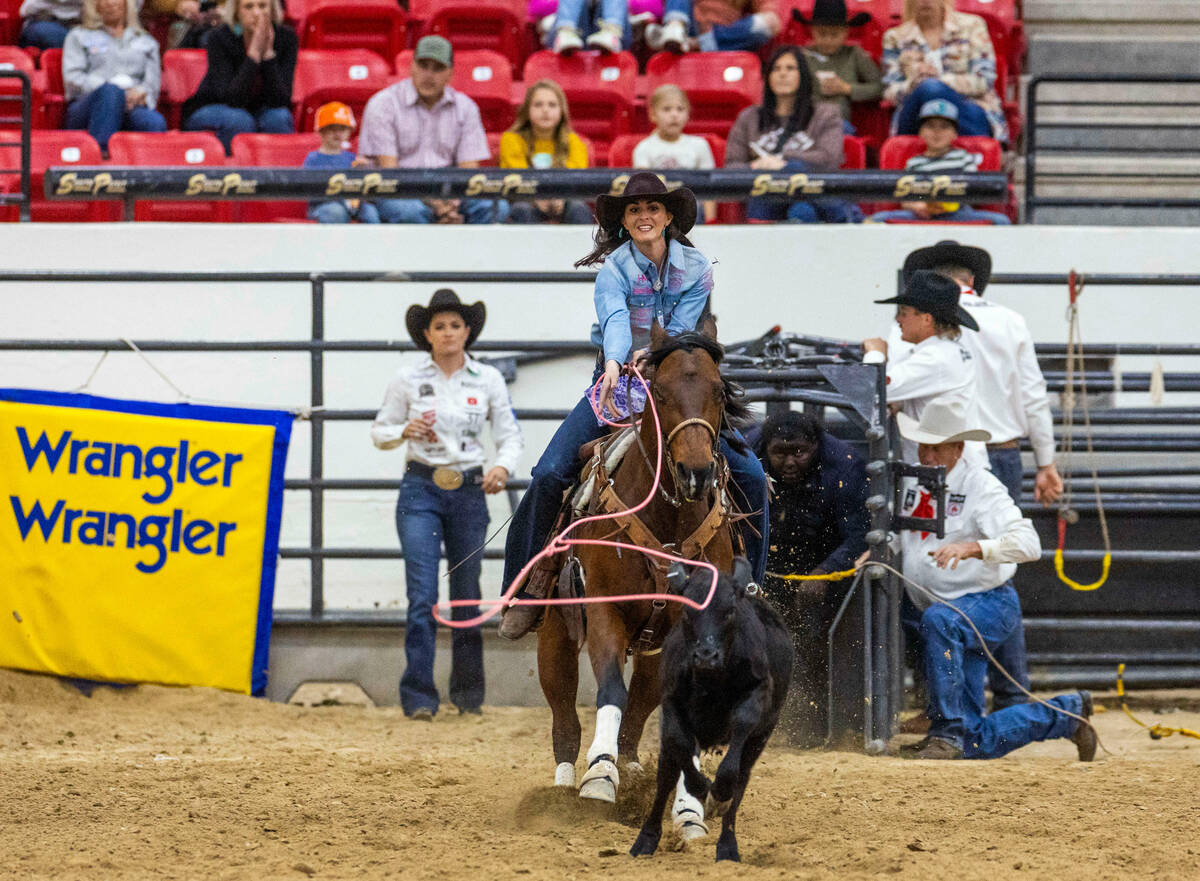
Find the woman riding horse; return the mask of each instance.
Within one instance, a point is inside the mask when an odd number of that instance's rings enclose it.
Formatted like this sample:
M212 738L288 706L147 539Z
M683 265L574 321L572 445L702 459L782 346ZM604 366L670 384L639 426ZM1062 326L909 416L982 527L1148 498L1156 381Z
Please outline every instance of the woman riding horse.
M654 323L673 335L696 329L712 290L712 263L685 238L697 219L696 196L685 186L669 191L657 175L644 171L630 176L622 195L599 195L594 249L575 266L602 265L594 285L598 327L593 331L603 349L592 382L601 377L600 402L613 416L625 415L637 402L637 382L620 376L622 364L635 362L646 353ZM532 480L514 516L506 541L504 583L506 591L528 562L543 548L563 504L563 494L579 476L579 448L606 433L585 395L557 431L531 473ZM735 502L749 516L739 524L756 580L761 581L765 564L768 524L766 476L759 461L743 448L737 450L722 436L720 446L740 495ZM542 608L518 603L506 609L499 630L501 636L517 640L537 624ZM537 566L515 596L519 598L546 598L558 573L552 556ZM613 399L614 390L624 403L619 408Z

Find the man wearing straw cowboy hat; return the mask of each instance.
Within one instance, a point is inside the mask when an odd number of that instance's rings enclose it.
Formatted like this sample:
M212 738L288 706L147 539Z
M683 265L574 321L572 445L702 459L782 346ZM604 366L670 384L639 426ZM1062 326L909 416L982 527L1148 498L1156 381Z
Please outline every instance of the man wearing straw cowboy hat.
M1093 698L1086 690L1057 696L1046 702L1013 705L985 716L984 687L988 659L979 639L993 653L1020 623L1019 603L1011 582L1017 564L1040 558L1040 541L1029 518L1024 518L1000 481L983 467L963 459L964 443L989 440L989 433L968 420L962 404L951 401L933 401L925 408L919 421L903 413L896 415L900 433L917 444L921 465L946 467L945 538L921 531L904 531L899 539L904 577L924 589L906 583L908 597L921 613L918 628L923 647L923 663L929 694L930 734L919 743L901 748L901 756L923 759L996 758L1031 742L1057 738L1072 739L1081 761L1091 761L1098 743L1093 728L1074 717L1090 718ZM933 510L928 491L914 483L904 489L900 513L916 517Z

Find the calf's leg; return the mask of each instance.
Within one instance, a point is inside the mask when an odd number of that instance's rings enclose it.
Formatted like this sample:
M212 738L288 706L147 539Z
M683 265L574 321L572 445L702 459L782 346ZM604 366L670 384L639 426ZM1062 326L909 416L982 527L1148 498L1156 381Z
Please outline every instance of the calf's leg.
M740 769L736 780L733 785L733 791L729 806L722 819L722 827L716 850L716 861L740 861L740 853L738 847L735 828L737 812L744 796L752 768L765 746L769 735L769 730L766 734L754 737L746 742L742 752Z

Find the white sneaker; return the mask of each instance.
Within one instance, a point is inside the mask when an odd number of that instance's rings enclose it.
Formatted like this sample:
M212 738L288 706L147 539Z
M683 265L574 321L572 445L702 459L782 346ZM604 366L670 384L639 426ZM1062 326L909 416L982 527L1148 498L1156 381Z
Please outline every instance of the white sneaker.
M656 52L662 50L663 46L663 37L664 27L657 23L651 23L646 26L644 34L644 39L648 48Z
M558 28L555 34L552 49L556 54L568 55L583 48L584 44L578 32L573 28L568 27Z
M540 38L544 38L553 28L557 17L557 13L551 13L541 18L537 23L536 30Z
M682 54L687 51L689 40L686 27L683 21L676 19L672 19L661 28L661 48L677 54Z
M602 52L612 54L619 53L622 49L622 41L623 35L620 29L606 23L601 25L599 30L587 37L586 42L588 47L598 49Z

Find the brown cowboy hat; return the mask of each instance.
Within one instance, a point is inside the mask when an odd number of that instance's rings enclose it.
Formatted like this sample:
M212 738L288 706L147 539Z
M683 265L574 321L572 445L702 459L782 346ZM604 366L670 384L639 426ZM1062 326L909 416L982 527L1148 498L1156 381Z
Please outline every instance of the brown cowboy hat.
M861 12L849 18L844 0L816 0L810 17L805 17L798 9L792 8L792 18L806 25L814 25L860 27L871 20L871 15L867 12Z
M693 192L687 186L669 190L661 178L655 173L643 171L630 176L621 195L601 194L596 201L596 215L599 226L615 235L620 226L626 205L639 200L648 199L661 202L672 215L674 224L681 234L686 234L694 226L697 216L697 203Z
M410 306L406 314L406 327L417 348L430 352L433 346L425 339L424 332L429 326L434 316L441 312L457 312L470 329L465 348L469 348L477 339L484 325L486 318L486 308L482 300L470 305L462 303L456 293L450 289L445 288L435 291L427 307L416 304Z
M969 269L974 277L974 291L982 295L989 282L992 271L992 261L989 253L981 248L963 245L953 240L943 240L935 245L915 250L906 257L901 274L906 281L917 270L931 270L938 266L949 264L958 265Z

